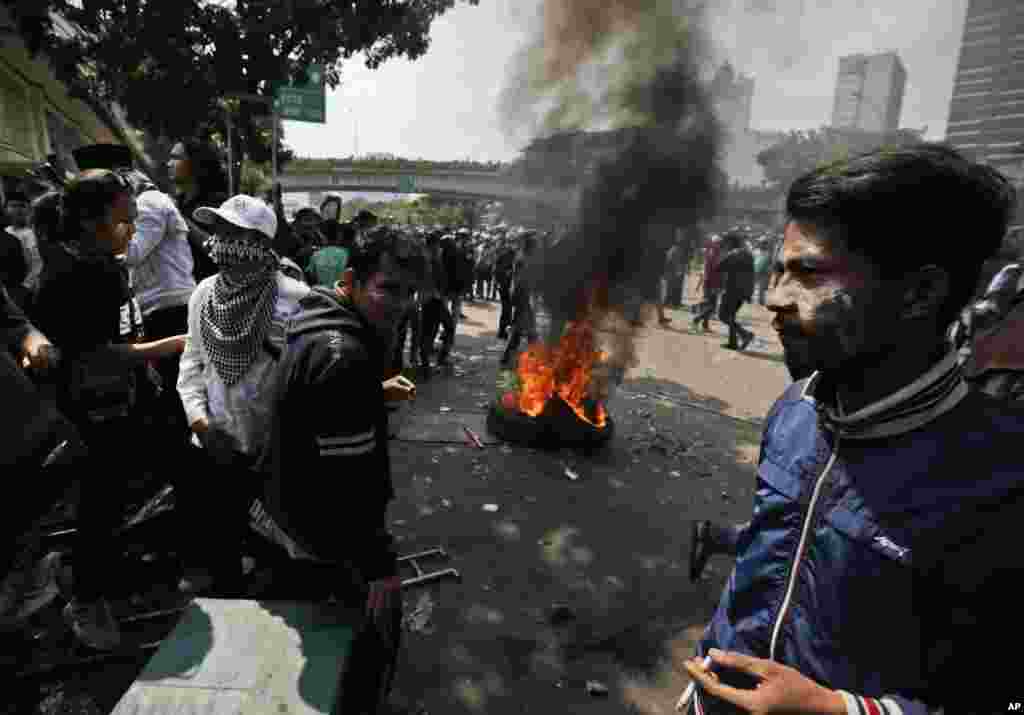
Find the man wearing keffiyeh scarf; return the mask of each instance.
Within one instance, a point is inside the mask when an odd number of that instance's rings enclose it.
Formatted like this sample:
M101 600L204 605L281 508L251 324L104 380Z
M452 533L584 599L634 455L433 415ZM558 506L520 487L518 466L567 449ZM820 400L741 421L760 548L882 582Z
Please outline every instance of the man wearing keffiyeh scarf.
M186 568L181 590L226 595L240 590L240 544L247 530L248 509L261 478L253 467L264 444L272 413L285 324L299 308L299 303L309 292L308 286L283 274L271 245L278 221L272 208L252 197L239 194L217 208L201 207L194 212L195 219L213 230L206 247L219 272L199 283L189 303L189 334L180 365L178 388L196 448L189 453L194 462L175 486L179 493L187 544L183 544ZM217 530L217 534L193 535L195 522ZM202 478L215 469L216 480Z
M258 232L239 229L228 224L221 232L229 235L215 235L207 243L207 248L219 271L213 287L201 309L201 325L203 341L218 374L227 386L235 385L246 372L259 353L271 322L277 295L276 273L278 269L278 259L269 246L260 241Z

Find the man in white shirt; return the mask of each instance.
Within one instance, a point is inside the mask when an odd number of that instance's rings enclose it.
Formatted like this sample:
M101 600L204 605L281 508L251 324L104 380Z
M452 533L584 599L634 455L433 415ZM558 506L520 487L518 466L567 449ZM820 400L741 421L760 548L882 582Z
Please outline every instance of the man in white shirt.
M35 295L43 266L41 255L38 246L37 238L29 223L30 213L28 198L24 194L11 192L7 196L6 211L11 224L4 230L10 235L17 239L21 245L27 269L26 277L23 281L22 286L29 297L28 302Z
M270 246L277 230L277 214L263 202L241 194L231 198L218 208L202 207L195 211L193 219L212 228L209 250L219 272L199 283L189 302L188 332L177 385L196 448L191 454L195 463L176 485L189 533L184 534L187 567L180 589L191 592L207 591L224 597L239 591L241 575L241 541L248 527L248 510L262 479L253 469L264 447L272 415L279 371L276 367L285 347L285 322L299 310L299 301L310 292L309 287L284 275ZM202 524L202 534L196 533L196 524Z

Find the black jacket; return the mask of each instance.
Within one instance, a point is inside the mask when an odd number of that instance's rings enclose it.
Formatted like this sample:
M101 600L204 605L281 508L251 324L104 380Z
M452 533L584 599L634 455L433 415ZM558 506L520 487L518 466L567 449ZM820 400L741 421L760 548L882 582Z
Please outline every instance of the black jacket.
M396 574L394 545L386 525L386 505L394 497L388 449L388 424L382 384L382 368L388 365L382 344L366 321L330 289L314 289L300 304L300 312L289 322L286 354L282 357L281 380L271 435L261 463L268 475L264 506L273 520L302 550L320 560L346 562L355 568L362 579L372 580Z
M754 261L751 251L745 247L741 247L728 252L719 260L717 270L722 275L724 291L727 295L749 301L753 294L755 280Z

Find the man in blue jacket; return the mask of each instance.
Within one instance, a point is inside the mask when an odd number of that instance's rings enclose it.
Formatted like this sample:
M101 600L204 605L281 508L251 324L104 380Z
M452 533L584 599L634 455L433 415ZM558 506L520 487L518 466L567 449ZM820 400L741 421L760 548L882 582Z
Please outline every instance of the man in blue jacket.
M877 151L818 169L793 182L787 200L788 221L768 303L792 374L811 375L793 384L769 411L762 440L752 521L739 538L737 561L695 657L684 664L698 686L690 712L897 714L1005 712L1013 702L1024 700L1016 660L997 653L1018 647L1022 633L1017 586L1024 567L1018 543L1024 516L1024 411L967 389L957 357L945 339L946 329L971 298L984 261L1000 247L1014 203L1013 187L993 169L968 161L945 145L924 144Z

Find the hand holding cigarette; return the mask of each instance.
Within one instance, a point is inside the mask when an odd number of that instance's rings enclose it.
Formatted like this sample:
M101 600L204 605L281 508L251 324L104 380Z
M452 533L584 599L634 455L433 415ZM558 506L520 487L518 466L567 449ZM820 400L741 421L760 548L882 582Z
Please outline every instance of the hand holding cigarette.
M403 376L399 375L383 382L383 387L386 401L393 402L415 399L416 393L416 385Z
M696 681L692 679L689 685L680 697L676 704L676 710L680 712L684 710L688 705L690 700L693 696L696 686ZM710 666L712 662L711 655L706 655L701 664L706 671Z

